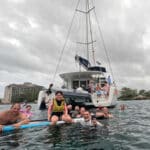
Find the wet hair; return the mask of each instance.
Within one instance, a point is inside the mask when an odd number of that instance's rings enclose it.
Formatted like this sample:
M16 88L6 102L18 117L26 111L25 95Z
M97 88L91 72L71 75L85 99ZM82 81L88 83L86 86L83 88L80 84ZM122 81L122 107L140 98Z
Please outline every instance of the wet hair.
M19 105L20 107L21 109L21 107L20 103L13 103L10 108L12 109L15 105Z
M63 96L63 92L61 91L57 91L56 90L55 95L60 94Z
M90 115L90 112L86 110L85 112L84 110L83 116L85 113L89 113L87 114Z
M26 108L30 107L31 108L33 107L30 105L26 105Z

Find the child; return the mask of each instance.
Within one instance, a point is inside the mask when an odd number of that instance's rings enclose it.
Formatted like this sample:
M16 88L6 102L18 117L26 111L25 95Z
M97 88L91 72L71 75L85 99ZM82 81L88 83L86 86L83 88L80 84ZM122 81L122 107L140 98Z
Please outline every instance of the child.
M31 111L32 106L30 105L26 105L26 109L25 110L21 110L19 111L26 115L27 118L29 118L34 115L33 114Z

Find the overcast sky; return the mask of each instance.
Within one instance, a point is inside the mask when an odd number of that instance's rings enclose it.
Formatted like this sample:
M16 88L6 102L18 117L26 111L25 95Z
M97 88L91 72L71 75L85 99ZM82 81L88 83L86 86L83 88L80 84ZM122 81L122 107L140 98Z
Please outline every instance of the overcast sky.
M4 87L9 84L14 83L30 82L48 87L48 84L52 81L54 74L67 34L78 0L0 0L0 97L3 97L4 93ZM137 89L144 89L148 90L150 86L150 71L149 67L150 63L150 1L146 0L94 0L96 8L95 9L100 26L102 31L105 44L108 51L114 76L117 84L120 88L125 86ZM74 55L80 53L79 45L75 44L79 40L79 35L75 35L80 31L80 19L77 19L72 27L64 53L55 79L56 85L60 84L60 80L57 74L69 71L73 71L77 66L74 60ZM104 49L102 44L95 44L95 55L97 60L101 62L105 67L106 63L104 53ZM94 23L94 29L96 29L96 25ZM81 50L82 55L85 53ZM97 34L96 30L92 30ZM98 43L102 43L100 39Z

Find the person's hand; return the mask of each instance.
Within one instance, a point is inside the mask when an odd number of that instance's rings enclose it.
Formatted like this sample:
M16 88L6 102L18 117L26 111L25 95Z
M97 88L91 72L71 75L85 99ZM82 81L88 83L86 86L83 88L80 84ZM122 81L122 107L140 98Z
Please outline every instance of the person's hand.
M48 115L48 121L51 121L51 115Z
M13 124L13 125L15 128L19 128L21 124L19 123L15 123L17 124Z
M30 121L30 119L26 119L22 121L21 121L20 125L23 124L28 124Z
M0 132L2 132L3 126L4 125L0 125Z
M92 120L93 126L97 126L97 120L95 118Z
M66 113L63 115L66 117L69 115Z

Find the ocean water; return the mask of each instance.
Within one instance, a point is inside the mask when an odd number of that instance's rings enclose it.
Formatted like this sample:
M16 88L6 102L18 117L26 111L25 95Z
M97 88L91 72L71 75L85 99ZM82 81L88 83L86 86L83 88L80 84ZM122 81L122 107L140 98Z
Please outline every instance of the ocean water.
M0 150L8 150L12 149L19 150L46 150L44 149L55 150L150 150L150 100L146 100L141 101L119 101L117 106L110 110L115 117L113 119L105 120L98 120L105 125L100 128L95 128L91 127L87 128L83 127L79 124L65 125L67 124L54 126L44 127L40 127L27 129L10 132L4 134L0 134ZM32 104L32 110L34 114L33 119L47 119L47 111L42 111L38 110L36 104ZM123 111L119 110L119 104L123 104L127 105L127 109ZM4 110L10 107L9 105L0 105L0 111Z

